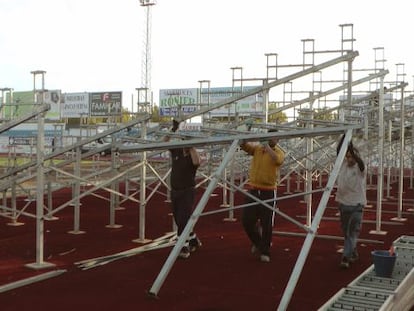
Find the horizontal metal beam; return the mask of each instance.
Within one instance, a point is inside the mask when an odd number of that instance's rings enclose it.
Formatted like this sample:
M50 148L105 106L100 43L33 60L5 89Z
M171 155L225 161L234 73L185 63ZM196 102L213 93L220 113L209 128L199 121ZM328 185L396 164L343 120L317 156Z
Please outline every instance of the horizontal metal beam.
M62 269L58 270L51 271L38 275L24 279L0 286L0 292L1 293L18 288L24 286L28 285L54 277L58 276L66 272L68 270Z
M198 138L188 140L184 140L164 142L158 142L128 146L117 146L120 153L137 152L174 149L178 148L193 147L199 147L222 144L224 145L232 143L235 139L250 141L262 141L274 137L280 139L287 139L299 137L308 137L323 136L335 134L341 134L350 129L360 129L364 125L355 124L351 125L325 128L302 129L297 130L263 133L243 134L230 136L230 135L216 137Z
M45 156L45 160L48 160L72 150L73 150L84 145L92 142L104 137L109 136L123 130L141 123L150 119L150 115L146 115L141 117L122 124L104 131L96 135L91 136L76 143L63 148L57 150ZM94 152L90 152L86 153L84 157L87 157L101 151L97 148Z

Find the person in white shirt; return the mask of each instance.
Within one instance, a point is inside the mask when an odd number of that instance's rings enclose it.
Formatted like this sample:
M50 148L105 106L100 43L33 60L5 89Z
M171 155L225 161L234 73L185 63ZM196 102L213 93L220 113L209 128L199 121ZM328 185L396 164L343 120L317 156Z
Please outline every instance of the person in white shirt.
M348 146L344 161L340 169L337 179L337 189L335 201L339 202L339 207L341 227L344 235L344 245L342 257L340 264L340 268L349 268L350 264L356 261L359 257L357 249L357 240L361 230L363 214L363 210L366 204L366 168L364 163L359 154L358 150L353 145L351 141ZM338 147L338 152L342 144L343 137Z

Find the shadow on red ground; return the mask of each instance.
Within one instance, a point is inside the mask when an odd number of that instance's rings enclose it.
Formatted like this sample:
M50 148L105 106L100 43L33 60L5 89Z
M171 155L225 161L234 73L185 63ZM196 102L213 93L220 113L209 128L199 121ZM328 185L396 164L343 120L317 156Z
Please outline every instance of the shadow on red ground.
M158 292L158 299L150 299L146 293L153 285L170 252L172 247L150 251L87 270L82 270L74 263L82 260L111 254L141 246L133 241L139 237L139 213L137 204L130 201L122 204L123 209L116 211L116 222L121 228L107 228L109 221L109 201L93 196L82 199L80 228L85 234L69 234L73 228L73 207L68 207L56 214L59 219L45 223L44 261L56 265L51 268L34 270L24 265L36 262L35 223L33 219L21 216L18 220L26 223L21 226L9 226L7 218L0 218L0 286L57 269L68 270L59 276L4 292L0 294L1 311L48 310L166 310L199 311L270 310L276 310L288 282L304 241L303 230L280 216L276 216L271 263L261 263L250 254L250 244L243 231L240 222L240 210L235 210L235 221L224 220L229 216L228 212L202 216L197 223L196 231L203 243L202 248L185 260L177 260ZM331 198L318 231L319 236L314 240L305 265L289 303L288 310L316 310L339 290L353 280L371 265L371 251L377 249L388 249L394 240L403 235L414 235L414 218L412 212L402 212L404 221L392 220L397 214L397 194L395 189L391 192L394 197L384 201L381 216L382 221L381 228L387 234L372 234L371 231L377 231L375 206L376 190L368 190L368 196L374 205L365 209L363 228L359 245L360 260L347 270L340 270L339 265L342 242L337 215L336 202ZM156 194L146 206L145 237L149 239L160 237L173 228L169 204L162 195ZM280 201L278 206L282 212L302 223L306 221L306 204L299 197ZM217 189L204 211L211 211L222 208L222 193ZM70 190L59 190L53 197L55 207L70 198ZM403 199L413 199L413 189L406 189ZM313 195L313 211L317 208L320 196ZM242 194L236 194L236 205L243 200ZM285 187L279 187L279 196L284 195ZM404 205L405 211L414 206ZM27 209L34 210L34 202ZM17 202L21 207L25 202ZM199 198L203 190L198 191Z

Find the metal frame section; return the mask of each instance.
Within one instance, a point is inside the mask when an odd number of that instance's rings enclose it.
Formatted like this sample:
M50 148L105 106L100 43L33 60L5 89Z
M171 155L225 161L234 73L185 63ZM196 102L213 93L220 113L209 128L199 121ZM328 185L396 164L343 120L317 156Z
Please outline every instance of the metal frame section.
M22 211L17 211L15 202L16 198L16 194L13 190L12 204L12 208L2 207L6 217L10 215L6 214L11 211L12 225L22 224L17 222L18 216L23 215L30 216L36 218L36 262L26 265L31 268L38 269L48 267L52 264L43 261L43 249L44 239L43 235L44 221L47 219L52 219L57 212L73 203L75 207L74 210L74 229L70 232L76 234L85 233L79 229L80 207L79 201L82 197L92 193L99 189L104 189L110 192L111 197L110 220L109 226L117 226L114 222L115 199L120 196L126 196L116 190L120 178L126 174L128 170L118 175L116 173L117 165L97 171L93 172L90 177L82 177L80 168L82 157L86 157L95 152L99 151L97 150L81 155L80 148L83 144L94 140L117 132L145 121L149 117L146 116L141 119L136 119L117 127L108 130L94 137L56 151L49 155L45 155L43 142L44 136L44 120L42 116L38 116L38 141L36 154L37 159L4 174L8 179L4 178L2 185L4 192L10 185L11 180L13 188L17 184L26 182L35 178L36 186L36 215L25 212L26 205ZM72 199L53 210L50 207L45 209L44 198L45 175L54 173L58 173L62 176L66 176L72 179L61 185L67 187L69 182L72 186L74 190L74 195ZM55 157L73 149L76 150L76 157L55 165L52 160L46 168L46 160L51 160ZM93 185L97 181L89 181L88 178L96 179L97 176L104 181L95 186L92 191L89 190L81 193L80 188L82 182L86 185ZM115 175L112 182L116 182L111 190L108 186L107 180L112 180L112 178L105 179L104 174ZM69 164L74 164L74 175L64 169ZM32 169L36 169L36 174L32 174ZM132 166L129 170L133 170L136 166ZM128 196L128 199L135 200L134 198ZM117 161L114 158L113 163ZM50 186L50 180L47 184ZM51 199L48 203L51 205Z
M310 227L305 226L285 215L276 208L275 212L296 224L307 232L307 236L300 255L291 276L291 278L284 294L280 306L281 310L287 307L294 289L303 267L324 212L339 171L340 166L344 158L348 143L351 139L353 130L352 126L342 129L341 133L346 133L343 145L339 154L336 160L328 181L323 191L322 197ZM233 143L219 167L214 173L207 190L204 192L203 197L197 205L183 233L179 238L176 245L170 254L149 292L150 296L157 296L160 289L164 282L188 236L201 215L208 215L202 213L206 203L205 198L208 198L218 183L218 180L222 178L222 174L225 167L234 156L235 151L234 146L235 142L245 139L245 135L239 135L231 138ZM276 132L250 135L250 138L260 135L262 138L267 137L289 138L297 136L317 136L322 133L317 130L307 130L305 134L304 131L287 133ZM199 142L190 141L188 142L177 142L177 145L181 143L180 147L185 147L197 146ZM243 189L233 184L229 186L244 193ZM268 204L255 198L253 198L269 208L274 209ZM332 134L339 133L333 128L331 128ZM328 133L323 129L324 135ZM250 195L246 192L245 195ZM277 198L279 200L284 198Z
M119 153L128 153L135 152L168 150L171 149L189 147L202 147L214 145L227 145L232 143L236 139L240 140L259 141L265 141L271 138L276 138L280 139L285 138L298 138L318 136L343 133L347 128L360 129L362 125L355 124L350 125L336 126L322 128L313 128L312 130L304 129L293 129L289 131L283 131L267 133L254 133L234 135L228 135L224 137L218 137L196 138L189 140L184 140L165 142L155 142L131 146L119 146Z
M279 309L284 310L289 302L290 298L296 284L298 276L301 271L303 262L304 262L308 252L313 239L315 237L312 231L309 230L307 235L306 242L296 265L293 273L286 290ZM337 110L345 110L349 108L350 112L354 105L352 105L351 88L355 86L350 81L346 87L341 87L341 89L346 89L348 97L347 101L349 107L341 107ZM388 73L385 70L376 77L380 79L380 90L377 92L382 99L379 100L383 102L383 94L380 94L384 91L383 84L383 76ZM378 127L378 119L370 118L368 123L374 128ZM388 111L384 111L383 106L379 108L373 105L373 107L379 114L379 111L383 111L384 114L389 115ZM157 283L153 289L149 292L156 295L160 285L161 284ZM316 213L321 213L321 209L323 210L325 204L322 200ZM350 64L348 72L349 81L352 79L352 75L349 74L352 72L352 67ZM327 194L329 191L329 187L323 197L326 201ZM317 217L311 225L316 225L318 221ZM383 164L379 165L379 170L383 171ZM327 182L332 184L334 177ZM356 122L348 117L347 117L351 122ZM289 104L296 104L293 100ZM363 134L369 138L368 133ZM223 102L220 104L225 104L228 102ZM405 140L408 137L403 136ZM281 109L286 108L284 105ZM373 163L371 162L368 164L373 165ZM369 77L366 81L370 81ZM360 124L364 124L361 121ZM279 128L281 126L275 126ZM382 148L381 152L384 150ZM337 165L337 162L334 164ZM380 207L380 204L377 205ZM303 157L302 159L307 157Z
M76 151L84 145L105 137L127 129L143 122L149 119L148 115L143 116L143 117L135 119L123 124L109 129L103 132L85 139L80 140L73 144L59 148L53 152L49 154L44 154L44 161L49 161L73 151L77 152ZM32 161L11 169L4 174L0 175L0 179L4 180L11 177L12 180L20 181L24 181L32 177L27 175L27 170L37 165L36 161ZM80 159L85 159L99 153L108 148L109 147L98 147L98 148L82 154ZM75 159L69 159L64 161L57 165L57 167L60 167L68 165L76 161ZM0 191L3 191L8 188L10 180L8 180L0 184ZM17 173L22 173L23 176L21 176ZM18 178L21 177L21 180Z
M74 186L78 190L81 183L87 184L89 183L94 184L99 177L110 173L112 169L116 168L117 164L112 164L112 167L105 164L102 168L98 168L99 164L94 165L92 172L84 176L80 177L80 165L81 161L90 157L100 152L100 148L83 154L79 151L83 145L98 139L118 132L137 125L148 119L148 115L133 120L120 126L114 127L92 137L85 139L68 146L60 148L49 154L43 154L44 169L43 174L48 177L47 183L50 187L53 181L55 190L61 187ZM19 165L15 165L6 171L1 177L2 181L0 187L4 194L12 186L12 202L15 202L16 198L15 188L19 186L23 192L29 193L29 191L25 191L24 184L34 180L36 176L33 171L37 166L38 161L32 161ZM12 211L12 218L15 223L19 215L23 215L30 216L30 214L24 213L24 209L18 213L13 209L3 206L2 211ZM53 161L58 157L67 154L74 150L74 156L65 160ZM115 157L111 163L119 162L119 158ZM69 204L74 200L78 200L76 194ZM75 170L75 175L71 174L71 170ZM51 216L55 212L46 215ZM41 152L36 153L41 155Z
M178 119L181 121L187 120L192 118L209 112L220 107L237 102L237 101L245 98L262 92L270 89L274 87L279 86L294 80L322 70L341 63L345 61L351 61L360 54L355 51L354 52L350 52L344 55L312 67L292 74L285 77L272 82L264 83L264 86L259 86L251 90L246 91L241 94L235 95L210 106L199 110L199 111L185 115ZM291 107L285 107L286 109Z

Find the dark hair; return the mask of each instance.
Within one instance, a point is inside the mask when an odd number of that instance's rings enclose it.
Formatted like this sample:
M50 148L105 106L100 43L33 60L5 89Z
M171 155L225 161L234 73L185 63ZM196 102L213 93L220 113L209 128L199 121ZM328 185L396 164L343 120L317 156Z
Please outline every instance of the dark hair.
M343 134L337 146L337 150L335 151L337 151L337 155L338 155L343 143L345 136L345 134Z
M359 157L360 156L359 151L355 146L354 148L352 141L351 141L348 146L347 148L347 152L350 152L351 154Z
M361 158L358 149L353 146L352 140L352 138L347 147L347 152L350 152L351 156L354 158L357 163L360 170L362 173L365 169L365 165L363 160ZM337 155L338 155L343 143L345 137L345 133L341 138L341 139L337 147Z
M349 147L348 145L348 150L357 163L360 170L362 173L365 169L365 165L363 160L361 158L358 149L357 149L351 145Z

